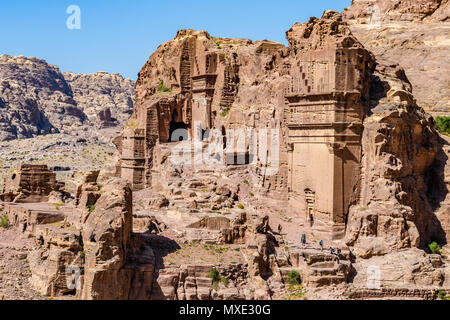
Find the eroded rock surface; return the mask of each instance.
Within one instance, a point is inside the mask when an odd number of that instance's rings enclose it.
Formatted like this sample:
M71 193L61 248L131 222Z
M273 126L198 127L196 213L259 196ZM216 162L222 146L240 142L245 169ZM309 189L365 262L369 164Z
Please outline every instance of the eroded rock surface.
M53 133L63 133L73 135L84 132L93 124L98 124L99 127L120 126L127 120L132 109L133 81L128 79L124 79L118 74L97 73L90 75L79 75L71 73L62 74L57 66L50 65L44 60L35 58L17 57L2 55L0 59L0 107L2 111L0 117L0 141L11 140L18 138L26 138Z
M402 67L378 57L365 48L339 13L327 10L321 18L294 25L287 33L288 47L269 41L215 38L204 31L180 30L174 39L160 46L143 67L136 84L134 113L121 134L113 140L117 150L107 168L73 178L71 189L75 201L63 205L6 203L2 205L13 226L36 241L37 248L28 255L34 288L45 294L76 296L86 299L181 299L186 300L300 298L321 296L340 298L362 298L379 295L387 298L404 294L424 299L436 299L438 290L449 291L448 254L445 247L440 255L430 254L427 247L432 240L444 244L448 227L448 145L433 128L433 120L415 100L413 87ZM254 154L250 140L237 147L229 133L236 129L277 129L280 142L265 149L261 142L256 145L265 152ZM394 19L427 20L438 11L443 14L444 1L421 1L419 6L399 4ZM191 136L211 130L209 136L195 144L186 139L172 141L171 137L178 129L186 129ZM79 287L70 289L67 285L69 265L83 270ZM384 289L365 292L374 268ZM110 113L102 110L100 117L106 124L112 120ZM213 161L194 162L203 156ZM278 164L272 157L277 150L279 154ZM275 162L278 166L274 173L269 171ZM299 243L303 233L306 243Z
M393 63L398 63L405 71L414 88L414 95L419 105L434 115L448 115L450 107L449 75L450 67L447 56L449 50L448 35L450 31L450 2L446 0L418 0L411 1L389 0L381 0L373 1L360 0L352 1L352 5L342 13L344 18L348 22L353 33L360 41L380 59Z
M134 81L124 78L118 74L109 74L105 72L99 72L91 74L76 74L65 72L63 76L72 89L74 99L77 103L78 108L82 110L92 122L97 123L101 126L122 126L130 117L133 107Z

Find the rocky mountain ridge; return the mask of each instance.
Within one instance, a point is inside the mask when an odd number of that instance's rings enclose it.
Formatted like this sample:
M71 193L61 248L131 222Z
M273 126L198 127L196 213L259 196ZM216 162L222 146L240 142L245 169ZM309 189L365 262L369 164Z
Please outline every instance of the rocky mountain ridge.
M44 60L35 58L17 57L2 55L0 61L0 141L6 141L18 138L28 138L43 134L54 133L75 134L91 129L93 124L98 127L121 126L127 119L132 107L133 88L134 84L132 80L124 79L118 74L111 75L103 72L86 75L78 75L71 73L62 74L58 67L49 64Z

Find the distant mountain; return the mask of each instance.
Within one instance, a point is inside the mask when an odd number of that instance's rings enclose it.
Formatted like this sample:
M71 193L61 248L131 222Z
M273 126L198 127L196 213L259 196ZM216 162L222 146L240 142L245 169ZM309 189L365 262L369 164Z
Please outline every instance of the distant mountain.
M74 134L81 131L85 131L93 127L114 126L122 126L130 114L133 107L133 88L134 84L133 80L124 79L118 74L109 74L102 72L89 75L78 75L71 73L62 74L58 67L48 64L45 60L20 56L14 57L7 55L0 55L0 141L12 140L18 138L25 138L52 133L58 133Z
M111 74L104 72L98 72L93 74L85 74L63 73L64 77L72 89L74 98L79 108L87 115L89 119L95 122L98 118L99 113L106 108L110 109L113 117L121 124L127 121L131 114L133 109L134 81L129 79L124 79L120 74Z

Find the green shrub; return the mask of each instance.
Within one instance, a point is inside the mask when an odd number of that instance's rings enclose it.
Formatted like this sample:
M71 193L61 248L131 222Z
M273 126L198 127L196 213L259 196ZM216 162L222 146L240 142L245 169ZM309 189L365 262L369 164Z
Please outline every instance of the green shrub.
M160 82L159 83L157 91L160 92L169 92L169 93L171 92L170 88L166 87L162 79L159 79Z
M440 254L441 248L438 243L434 242L428 245L428 246L430 250L433 254Z
M209 276L213 282L217 282L220 281L220 275L218 271L217 272L216 268L210 268L209 272Z
M294 284L293 285L289 285L288 290L288 296L285 298L288 300L306 300L305 293L306 295L306 292L302 285Z
M286 280L289 285L299 285L300 283L300 275L298 271L292 270L288 272L287 278Z
M1 215L0 218L0 228L4 228L5 229L9 228L10 224L10 223L9 219L7 215Z
M239 204L238 207L239 209L243 210L245 208L243 204Z
M220 276L221 280L221 281L224 285L225 287L229 285L228 284L229 280L225 277L224 276Z
M445 291L439 291L438 293L438 297L442 300L445 300L446 299L446 295Z
M225 118L229 113L230 111L230 109L226 109L221 112L221 116Z
M210 268L209 273L209 277L211 278L212 282L212 286L213 290L218 291L219 287L219 282L222 281L222 277L223 278L215 268Z
M89 212L91 213L95 211L95 205L90 205L89 208Z
M243 182L248 185L249 185L249 181L248 180L244 180Z
M443 134L449 135L450 133L450 117L440 116L439 116L435 118L435 126L436 130Z
M62 205L63 207L64 205L64 203L56 203L52 204L56 207L54 208L59 211Z

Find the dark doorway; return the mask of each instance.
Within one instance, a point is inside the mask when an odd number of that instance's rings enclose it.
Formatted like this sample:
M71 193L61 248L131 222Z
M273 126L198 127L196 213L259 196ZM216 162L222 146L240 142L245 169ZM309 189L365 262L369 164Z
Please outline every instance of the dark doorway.
M188 126L183 122L177 122L178 117L178 113L175 109L172 115L172 120L170 124L169 133L169 138L171 142L176 142L183 141L188 139L188 131L187 133ZM173 134L177 129L182 129L185 131L183 132L177 133L174 137Z
M224 126L223 125L221 129L222 133L223 147L224 151L227 147L227 143L226 130Z
M171 142L175 142L187 140L188 136L186 135L188 135L187 131L188 127L185 123L181 122L173 122L173 120L170 124L169 135ZM176 136L178 137L173 137L173 133L179 129L184 129L186 133L182 134L177 134Z

